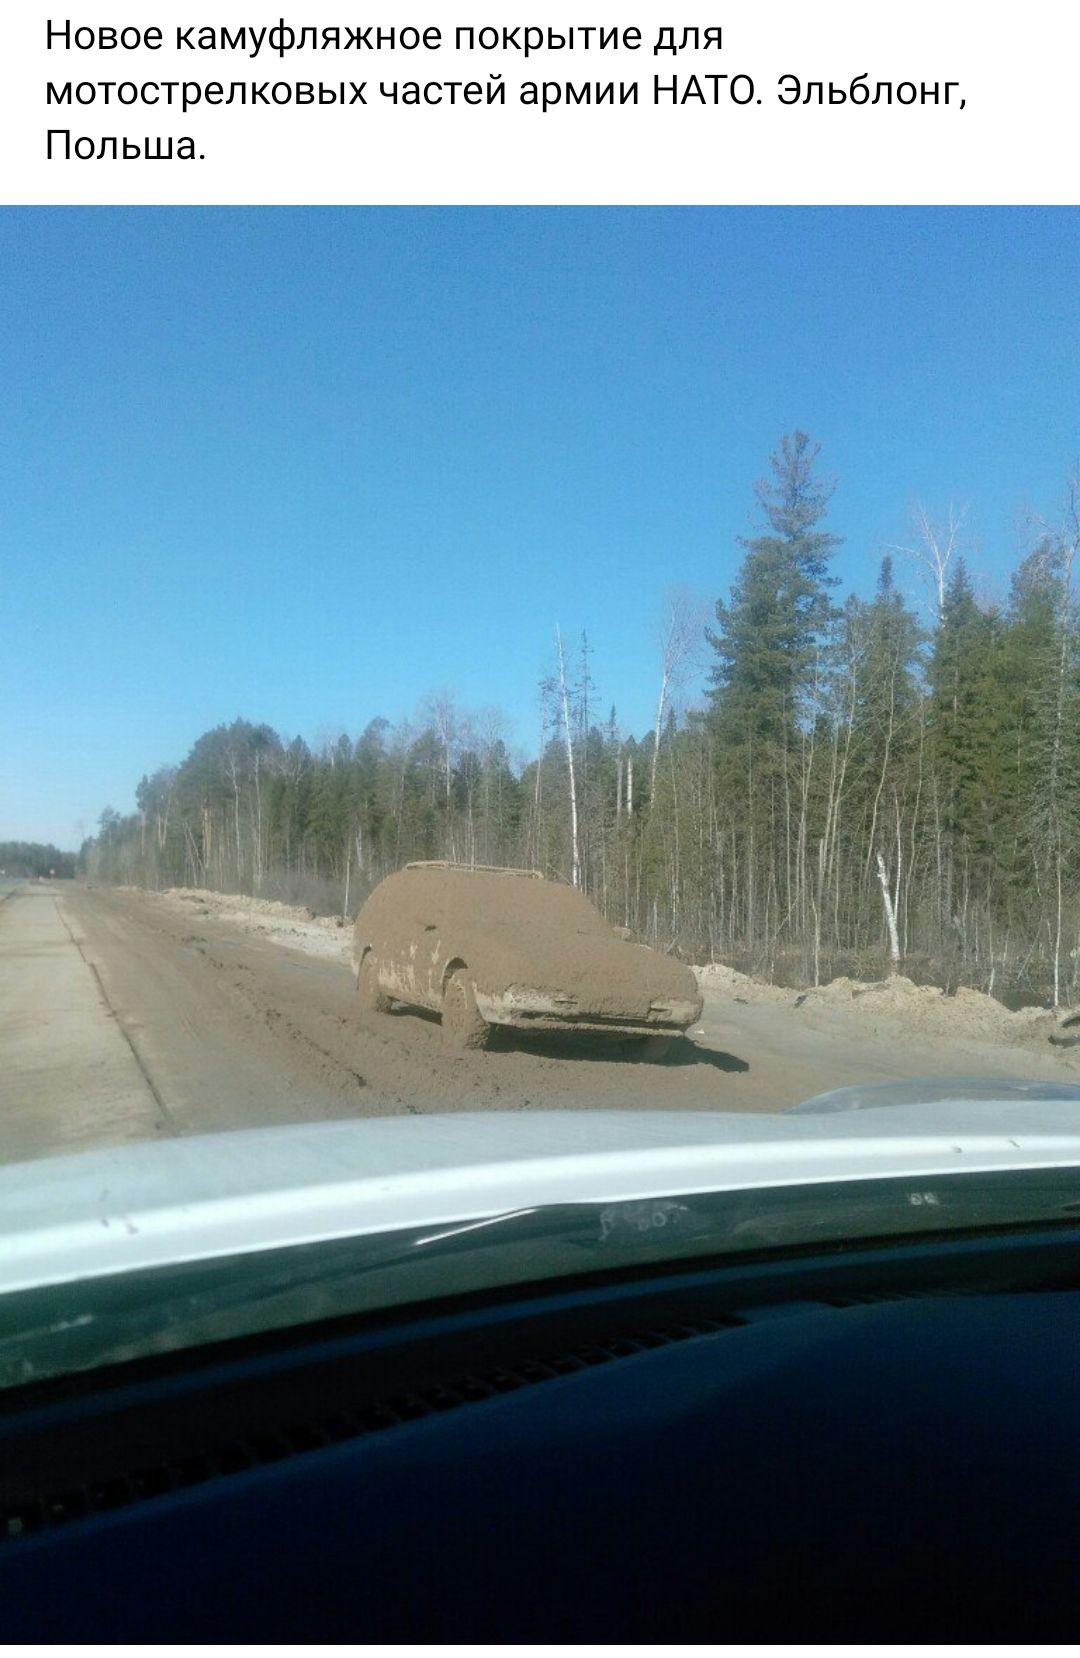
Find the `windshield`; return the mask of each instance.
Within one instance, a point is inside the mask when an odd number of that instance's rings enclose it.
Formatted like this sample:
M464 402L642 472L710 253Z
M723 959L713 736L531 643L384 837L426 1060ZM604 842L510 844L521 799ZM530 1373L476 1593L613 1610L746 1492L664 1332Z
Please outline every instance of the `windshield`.
M174 1257L68 1272L59 1302L43 1280L0 1293L0 1385L222 1335L598 1267L616 1249L603 1192L506 1201L490 1134L468 1144L493 1231L436 1251L430 1236L448 1121L544 1117L539 1157L595 1151L585 1114L631 1119L619 1141L657 1159L630 1202L660 1204L649 1258L884 1237L951 1223L896 1200L899 1167L739 1190L673 1191L646 1117L736 1118L741 1147L806 1126L924 1103L945 1138L973 1100L1074 1111L1080 1095L1080 531L1073 209L92 208L0 211L0 372L5 390L4 771L0 821L0 1172L24 1198L22 1245L56 1223L57 1158L108 1153L63 1223L137 1230L168 1210ZM252 1256L241 1271L184 1255L183 1236L245 1179L245 1156L226 1133L346 1123L372 1136L306 1150L302 1190L385 1176L375 1126L409 1121L430 1153L409 1166L429 1209L389 1235L289 1241L300 1176L282 1139ZM1061 1219L1076 1198L1070 1174L984 1163L942 1185L958 1227ZM630 1219L614 1208L627 1261L641 1259ZM140 1183L162 1153L154 1203Z

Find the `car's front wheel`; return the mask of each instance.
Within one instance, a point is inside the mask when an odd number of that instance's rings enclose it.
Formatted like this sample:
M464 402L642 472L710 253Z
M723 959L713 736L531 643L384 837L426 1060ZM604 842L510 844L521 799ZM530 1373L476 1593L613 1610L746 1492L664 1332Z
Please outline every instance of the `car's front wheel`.
M360 964L357 981L359 1006L363 1013L385 1013L390 1011L391 999L381 988L379 983L377 965L373 952L369 950L365 954Z
M663 1061L670 1050L673 1038L667 1035L657 1034L630 1038L625 1046L628 1056L637 1060L658 1063Z
M454 1050L476 1050L487 1046L491 1035L491 1028L477 1007L473 984L462 970L451 975L445 986L442 1003L442 1029L446 1044Z

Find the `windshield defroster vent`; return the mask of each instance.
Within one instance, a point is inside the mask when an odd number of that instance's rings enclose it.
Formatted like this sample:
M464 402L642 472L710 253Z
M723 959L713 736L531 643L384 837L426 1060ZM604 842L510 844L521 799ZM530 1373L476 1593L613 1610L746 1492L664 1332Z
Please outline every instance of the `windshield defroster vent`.
M51 1491L3 1509L0 1537L10 1540L305 1454L431 1416L475 1404L591 1368L637 1356L666 1345L715 1334L748 1322L735 1314L663 1325L574 1347L554 1356L523 1360L411 1392L335 1410L248 1437L170 1457L158 1465L125 1471L64 1491Z

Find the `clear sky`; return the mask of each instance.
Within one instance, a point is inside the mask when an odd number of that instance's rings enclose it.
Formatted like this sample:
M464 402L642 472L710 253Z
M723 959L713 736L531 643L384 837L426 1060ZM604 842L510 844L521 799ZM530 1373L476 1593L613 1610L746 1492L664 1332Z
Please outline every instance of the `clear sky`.
M550 666L553 629L590 635L598 697L630 731L648 730L655 695L657 618L665 587L678 582L714 599L733 579L752 508L752 485L781 433L800 425L818 439L837 486L828 527L847 538L835 565L845 585L870 591L882 547L904 539L911 500L968 504L985 591L1004 593L1025 506L1053 513L1080 445L1080 220L1068 209L88 209L0 210L0 835L75 844L106 804L128 812L140 774L182 757L202 730L240 715L310 739L412 714L425 692L449 685L465 706L501 705L523 750L536 740L536 682Z

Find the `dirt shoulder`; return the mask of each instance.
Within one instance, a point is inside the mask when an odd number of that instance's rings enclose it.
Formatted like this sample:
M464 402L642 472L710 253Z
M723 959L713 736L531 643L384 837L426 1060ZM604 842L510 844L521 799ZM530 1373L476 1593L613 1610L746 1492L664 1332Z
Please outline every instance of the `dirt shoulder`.
M338 918L313 917L309 910L275 901L240 895L225 895L200 889L168 889L160 893L146 893L134 888L119 889L170 909L176 913L213 921L323 959L350 961L352 928Z
M900 979L873 986L844 979L805 993L758 983L721 965L699 970L706 1000L702 1023L709 1044L743 1056L750 1067L745 1077L732 1078L734 1096L744 1095L748 1103L730 1109L781 1109L817 1094L850 1085L928 1078L1003 1078L1080 1083L1080 1049L1052 1046L1048 1037L1060 1028L1058 1016L1036 1009L1013 1013L989 997L968 990L953 996Z

